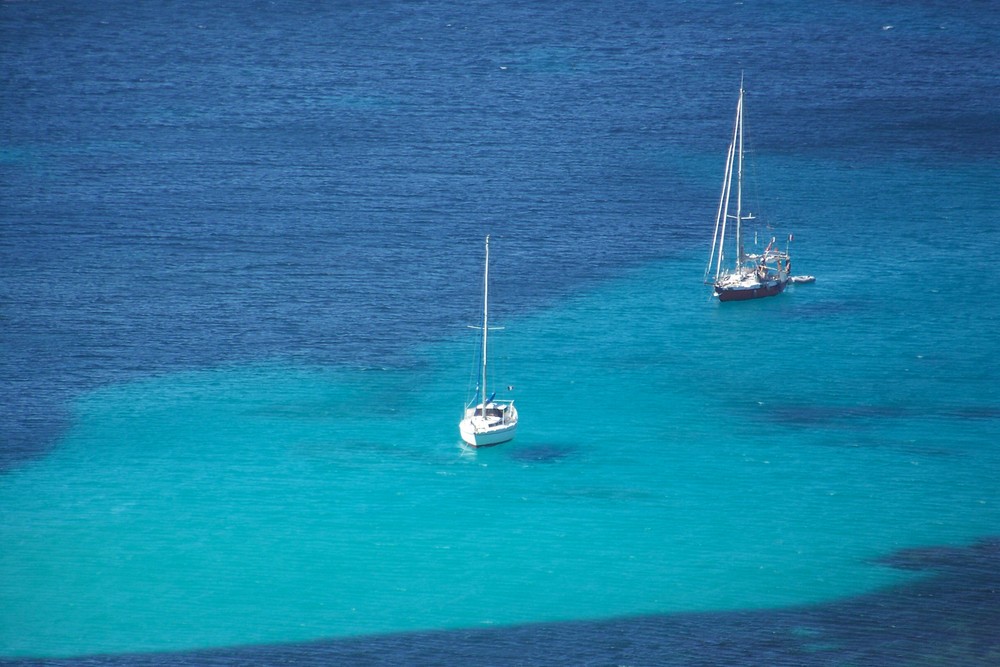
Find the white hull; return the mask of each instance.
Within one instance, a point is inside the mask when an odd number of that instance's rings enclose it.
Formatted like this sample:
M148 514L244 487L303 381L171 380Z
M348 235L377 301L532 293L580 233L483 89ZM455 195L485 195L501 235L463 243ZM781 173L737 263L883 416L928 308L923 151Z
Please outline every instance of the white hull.
M505 414L501 417L490 413L495 411L488 408L485 418L481 413L481 406L467 411L466 416L459 424L460 433L464 442L474 447L490 446L509 441L515 436L517 425L517 413L512 404L504 407ZM493 408L492 402L489 407Z
M507 425L479 430L470 422L473 420L463 420L460 424L460 430L463 441L473 447L479 447L495 445L503 443L513 439L516 431L517 424Z

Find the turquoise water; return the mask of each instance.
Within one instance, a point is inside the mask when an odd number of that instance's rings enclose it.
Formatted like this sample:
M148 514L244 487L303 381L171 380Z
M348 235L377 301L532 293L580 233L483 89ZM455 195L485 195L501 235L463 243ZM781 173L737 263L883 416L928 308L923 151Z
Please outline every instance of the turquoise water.
M915 577L874 562L895 550L913 546L968 542L998 527L995 362L979 342L988 340L994 320L973 308L978 298L962 281L933 282L913 265L874 264L860 242L855 265L822 261L811 238L800 242L815 285L794 286L781 297L743 304L717 304L699 282L700 260L657 260L551 306L508 320L495 337L497 381L514 383L523 418L517 439L508 445L473 452L461 446L456 429L477 341L465 334L418 347L396 367L313 366L276 361L170 373L97 389L75 401L72 426L49 455L9 474L0 486L2 607L20 610L0 627L0 642L8 655L70 655L283 642L418 629L472 627L663 612L792 606L854 595ZM952 206L948 196L923 214L973 227L980 212ZM983 270L987 258L966 241L951 251ZM917 233L892 240L904 252L915 252L932 241Z

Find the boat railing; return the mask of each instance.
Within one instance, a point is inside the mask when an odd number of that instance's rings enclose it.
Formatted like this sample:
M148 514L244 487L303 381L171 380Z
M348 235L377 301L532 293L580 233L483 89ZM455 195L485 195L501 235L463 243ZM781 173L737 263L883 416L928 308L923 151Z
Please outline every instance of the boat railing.
M502 418L503 423L507 423L513 410L514 399L495 398L486 404L486 416L498 417ZM466 415L471 416L483 412L482 405L483 404L479 403L474 405L471 404L466 407Z

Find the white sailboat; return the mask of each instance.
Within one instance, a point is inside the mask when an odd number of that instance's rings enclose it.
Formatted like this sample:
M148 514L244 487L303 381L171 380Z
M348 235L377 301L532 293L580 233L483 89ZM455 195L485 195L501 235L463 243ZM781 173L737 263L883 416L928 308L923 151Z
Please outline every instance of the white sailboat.
M488 361L488 317L489 259L489 236L487 235L485 245L485 262L483 296L483 317L481 331L481 356L478 383L475 394L466 406L459 428L463 441L474 447L495 445L511 440L515 435L518 419L518 415L512 399L496 399L496 391L488 395L487 373Z
M743 210L743 184L744 140L743 131L744 89L741 81L732 139L729 146L723 184L715 224L712 249L705 275L705 282L713 285L714 293L722 302L755 299L780 294L789 282L791 265L787 247L780 251L773 237L762 252L747 253L744 244L744 223L755 219L753 215ZM735 257L735 262L727 266L727 250Z

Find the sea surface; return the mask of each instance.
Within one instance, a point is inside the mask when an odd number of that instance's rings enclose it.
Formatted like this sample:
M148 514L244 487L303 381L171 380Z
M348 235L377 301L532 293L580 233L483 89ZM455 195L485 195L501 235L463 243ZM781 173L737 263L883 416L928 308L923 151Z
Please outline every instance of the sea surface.
M499 1L209 2L2 2L0 18L0 663L15 665L477 664L490 665L1000 665L1000 306L993 286L1000 240L1000 5L983 1L503 2ZM747 199L759 219L758 240L790 241L794 273L817 277L774 298L720 305L703 280L741 76L746 89ZM521 421L514 441L481 451L462 446L456 425L475 382L485 235L491 239L491 375L516 398Z

